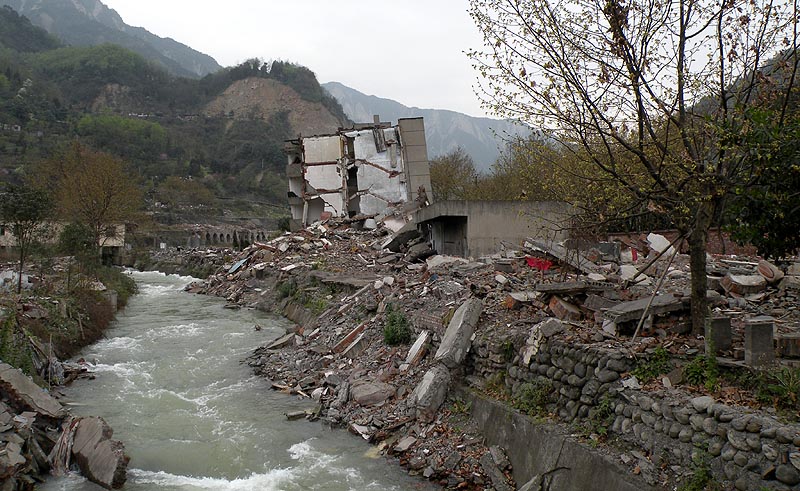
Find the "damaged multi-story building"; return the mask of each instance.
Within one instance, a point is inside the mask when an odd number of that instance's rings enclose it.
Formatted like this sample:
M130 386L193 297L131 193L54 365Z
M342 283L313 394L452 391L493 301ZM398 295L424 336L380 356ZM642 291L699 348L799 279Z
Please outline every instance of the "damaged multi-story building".
M376 115L374 123L356 125L329 135L305 136L287 142L285 149L288 157L287 175L289 182L289 201L293 220L297 226L305 226L324 217L363 218L368 226L380 221L388 225L401 226L414 210L431 202L430 173L423 118L399 119L396 125L380 121Z

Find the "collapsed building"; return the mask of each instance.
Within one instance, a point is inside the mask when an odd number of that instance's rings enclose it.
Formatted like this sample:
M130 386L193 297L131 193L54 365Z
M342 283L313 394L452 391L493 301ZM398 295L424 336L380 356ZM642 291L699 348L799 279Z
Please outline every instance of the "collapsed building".
M303 226L326 217L364 219L366 227L372 227L380 221L399 229L409 218L407 214L431 202L430 168L428 160L423 118L399 119L396 125L380 121L377 115L372 124L357 124L349 129L340 129L334 134L302 137L287 142L285 148L288 157L287 176L289 183L288 197L294 226Z

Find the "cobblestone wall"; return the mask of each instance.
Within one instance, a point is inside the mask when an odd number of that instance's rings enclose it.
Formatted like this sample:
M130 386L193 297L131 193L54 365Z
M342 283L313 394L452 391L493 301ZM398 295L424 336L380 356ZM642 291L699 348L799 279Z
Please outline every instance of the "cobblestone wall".
M528 333L518 335L496 336L489 334L478 336L473 343L468 372L494 384L503 383L514 398L528 384L550 388L546 410L564 421L605 426L609 435L634 446L632 465L637 465L650 484L656 484L659 469L669 468L677 474L689 477L700 461L706 461L716 479L740 490L774 489L783 490L800 490L800 425L783 423L770 412L718 403L710 396L691 397L682 391L666 390L655 392L623 388L621 381L635 366L635 361L626 357L618 350L572 344L552 339L543 339L533 348L530 343L534 335L519 343Z

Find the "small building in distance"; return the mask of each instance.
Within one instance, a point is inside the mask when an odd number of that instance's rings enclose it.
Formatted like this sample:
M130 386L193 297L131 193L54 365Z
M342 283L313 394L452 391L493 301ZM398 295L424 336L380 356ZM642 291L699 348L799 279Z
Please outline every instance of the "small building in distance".
M98 240L98 244L103 264L112 265L119 265L120 263L122 249L125 247L126 239L126 224L114 224L108 226L101 232ZM55 244L59 239L59 237L65 226L64 222L47 222L42 224L41 229L41 234L36 241L46 244ZM0 250L6 250L17 247L17 241L16 237L13 233L11 226L0 223Z
M364 219L369 226L372 220L397 228L406 222L414 210L429 203L431 199L430 173L423 118L400 119L396 125L380 121L378 115L372 124L357 124L348 129L342 129L331 135L303 136L287 142L285 149L288 158L287 173L289 184L288 196L294 226L304 226L326 217Z

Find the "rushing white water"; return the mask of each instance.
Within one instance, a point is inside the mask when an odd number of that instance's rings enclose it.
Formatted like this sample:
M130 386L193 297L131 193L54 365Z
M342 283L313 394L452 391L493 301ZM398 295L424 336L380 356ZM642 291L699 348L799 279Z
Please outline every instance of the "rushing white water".
M367 456L368 444L342 430L331 430L316 422L299 421L287 422L284 412L310 408L313 404L271 391L264 380L251 376L248 366L239 362L255 347L283 333L284 320L251 310L225 310L223 300L182 292L191 278L155 273L132 273L141 288L107 334L107 338L85 349L80 355L92 364L96 380L79 380L65 390L65 399L74 414L103 416L115 430L115 438L122 440L131 459L126 490L196 490L249 491L430 489L424 484L406 475L399 467ZM91 491L102 489L77 475L47 481L40 490ZM255 323L264 329L255 331Z

